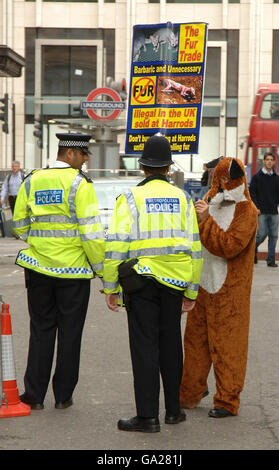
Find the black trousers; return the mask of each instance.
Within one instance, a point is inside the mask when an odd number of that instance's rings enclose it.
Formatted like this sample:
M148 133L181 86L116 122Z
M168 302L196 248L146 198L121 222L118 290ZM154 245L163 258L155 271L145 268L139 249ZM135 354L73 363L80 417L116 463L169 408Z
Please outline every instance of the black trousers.
M17 196L8 196L8 199L10 207L12 214L14 213L14 209Z
M62 279L43 275L25 268L25 273L30 321L30 336L27 366L24 378L25 391L29 397L37 403L43 403L50 379L57 334L57 354L55 371L52 382L55 402L64 402L71 398L75 387L78 381L82 332L87 311L90 292L90 280Z
M167 414L177 414L180 408L179 403L179 392L182 375L183 361L183 353L181 333L181 318L182 296L171 293L152 281L148 279L143 289L135 293L129 295L126 307L127 309L130 347L134 379L134 386L137 415L141 417L158 417L159 411L160 373L162 378L165 400L165 406Z

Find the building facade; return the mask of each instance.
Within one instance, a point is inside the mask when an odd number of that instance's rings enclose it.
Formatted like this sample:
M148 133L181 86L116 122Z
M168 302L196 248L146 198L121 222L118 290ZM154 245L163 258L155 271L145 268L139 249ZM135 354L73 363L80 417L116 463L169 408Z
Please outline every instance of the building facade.
M0 77L0 95L9 94L9 134L3 132L0 121L0 168L9 168L13 159L20 160L24 169L36 168L36 155L41 151L41 165L45 166L47 162L55 160L57 144L55 133L60 130L59 122L78 118L75 108L94 88L104 86L109 75L115 80L125 78L129 84L133 25L138 24L176 23L201 21L208 23L207 59L199 153L190 159L189 155L176 157L185 170L201 171L203 161L208 161L220 155L243 157L243 144L247 135L253 100L259 83L279 82L279 0L195 0L94 0L88 1L0 0L0 44L6 44L26 59L21 77L14 78ZM42 120L43 131L40 143L34 135L34 117ZM124 150L124 134L118 136L120 150Z

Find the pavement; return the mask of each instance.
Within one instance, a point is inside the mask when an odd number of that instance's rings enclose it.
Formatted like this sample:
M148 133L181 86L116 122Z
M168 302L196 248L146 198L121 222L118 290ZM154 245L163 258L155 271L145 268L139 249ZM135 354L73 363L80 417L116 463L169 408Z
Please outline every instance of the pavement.
M20 250L27 247L26 243L20 240L16 239L12 237L3 237L5 238L0 238L0 265L13 264L15 263L15 259L17 255Z
M278 340L279 330L278 306L279 300L279 269L267 267L265 261L261 260L255 265L251 298L251 316L247 373L238 416L218 420L207 417L215 391L215 382L212 369L209 378L209 395L193 410L187 410L187 421L174 426L164 424L164 402L162 389L160 397L161 432L151 435L118 431L116 422L121 418L129 418L135 415L132 372L130 358L126 314L124 309L113 313L106 307L103 296L99 291L101 284L98 279L92 281L91 294L82 343L81 364L79 381L74 394L74 406L64 410L55 410L51 383L45 399L45 409L41 411L32 411L30 416L0 419L0 450L94 450L93 463L101 463L115 455L131 456L135 459L133 452L151 456L156 453L171 451L183 457L185 466L188 458L184 452L188 450L279 450L279 412L278 401L279 379L278 370L279 344ZM20 394L24 389L23 380L28 349L29 327L28 311L23 269L14 265L16 254L27 244L12 238L0 238L0 290L5 302L9 303L12 320L14 352L16 367L17 384ZM187 315L183 315L181 324L183 334Z

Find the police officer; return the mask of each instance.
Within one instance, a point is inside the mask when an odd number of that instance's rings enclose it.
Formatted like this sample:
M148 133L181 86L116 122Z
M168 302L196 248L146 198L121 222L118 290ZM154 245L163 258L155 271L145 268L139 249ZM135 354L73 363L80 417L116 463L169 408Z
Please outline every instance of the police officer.
M97 199L92 182L81 170L82 165L88 160L90 134L56 134L59 140L57 160L52 167L33 172L26 177L18 193L13 220L15 233L28 243L29 247L19 252L16 263L24 268L27 291L30 320L30 336L28 360L24 379L25 391L21 398L23 402L30 404L32 409L43 409L44 398L49 384L55 344L57 333L57 357L55 371L52 382L56 408L62 409L72 405L72 395L78 380L81 340L90 294L90 280L96 275L102 278L104 254L104 233L100 220Z
M197 222L193 203L189 195L177 187L170 184L166 176L172 162L170 145L167 139L159 134L149 138L145 144L142 156L139 161L146 177L138 186L119 196L116 202L108 233L104 269L104 290L108 307L114 311L118 310L119 281L123 289L125 305L127 309L130 347L134 378L134 386L137 415L130 419L121 419L118 423L118 429L127 431L160 432L159 413L160 372L164 388L166 413L165 420L166 424L175 424L185 420L187 415L179 407L179 390L182 372L183 355L180 324L182 311L190 311L193 307L197 296L202 266L201 249Z

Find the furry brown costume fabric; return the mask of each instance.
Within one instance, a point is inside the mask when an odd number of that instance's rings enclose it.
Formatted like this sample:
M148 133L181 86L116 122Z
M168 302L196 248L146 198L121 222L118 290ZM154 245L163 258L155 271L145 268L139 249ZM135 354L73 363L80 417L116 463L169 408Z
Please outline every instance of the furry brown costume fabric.
M212 363L216 382L216 393L214 397L214 407L222 407L237 416L240 403L240 394L243 388L246 372L250 309L250 295L253 271L255 240L257 225L257 210L250 198L244 167L240 160L226 157L220 160L215 170L211 188L204 198L209 204L209 214L205 220L199 223L204 262L197 302L193 310L187 314L187 320L184 338L184 364L180 395L181 408L194 408L200 401L207 387L207 379Z

